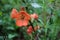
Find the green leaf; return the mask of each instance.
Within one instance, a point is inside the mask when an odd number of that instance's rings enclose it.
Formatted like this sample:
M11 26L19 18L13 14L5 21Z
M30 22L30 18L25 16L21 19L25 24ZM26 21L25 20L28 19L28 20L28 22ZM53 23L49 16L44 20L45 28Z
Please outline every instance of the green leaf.
M0 16L2 16L2 12L0 10Z
M9 34L8 37L10 39L18 35L16 34Z
M55 0L48 0L49 2L53 2Z

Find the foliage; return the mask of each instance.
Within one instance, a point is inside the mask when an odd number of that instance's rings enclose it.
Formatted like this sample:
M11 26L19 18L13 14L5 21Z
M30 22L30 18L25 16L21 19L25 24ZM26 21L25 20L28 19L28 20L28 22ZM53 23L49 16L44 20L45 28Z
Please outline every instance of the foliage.
M19 39L22 40L23 39L23 40L28 40L31 39L31 40L60 40L60 0L0 0L0 38L1 40L19 40ZM33 14L34 13L38 14L39 18L38 18L38 24L40 26L40 29L35 32L32 33L32 35L29 36L26 32L27 28L24 27L24 28L20 28L20 31L19 31L19 27L18 26L16 26L16 24L15 24L15 20L11 19L10 15L13 8L17 9L19 12L21 6L25 7L25 9L29 14ZM37 23L36 19L33 24L35 27ZM35 19L32 19L32 21ZM21 33L19 34L19 32ZM22 33L22 32L24 32ZM25 29L24 28L25 28ZM24 36L24 37L23 36Z

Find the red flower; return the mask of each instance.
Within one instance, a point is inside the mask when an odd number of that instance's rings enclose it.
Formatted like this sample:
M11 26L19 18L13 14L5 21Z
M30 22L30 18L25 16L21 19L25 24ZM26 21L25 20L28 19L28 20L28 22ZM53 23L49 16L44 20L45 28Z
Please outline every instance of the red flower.
M18 13L16 9L13 9L11 13L11 18L14 19L18 18L19 17Z
M32 16L31 17L35 19L38 19L38 15L35 13L30 15Z
M16 20L16 25L19 26L27 26L29 22L30 18L30 16L27 12L23 11L20 11L19 14L20 17Z
M27 33L30 34L31 34L33 30L32 26L29 26L28 30L27 28Z

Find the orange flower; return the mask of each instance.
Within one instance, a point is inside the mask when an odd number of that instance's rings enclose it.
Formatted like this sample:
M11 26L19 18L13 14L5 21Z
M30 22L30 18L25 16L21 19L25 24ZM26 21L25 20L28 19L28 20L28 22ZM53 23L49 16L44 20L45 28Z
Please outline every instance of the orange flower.
M39 29L40 27L41 26L38 26L34 27L34 29L35 31Z
M23 11L21 11L19 12L20 18L20 19L25 20L23 19L27 20L30 20L30 16L27 12Z
M27 30L27 33L30 34L31 34L33 30L32 26L29 26Z
M15 9L13 9L11 14L11 18L16 19L16 25L19 26L27 26L29 22L30 18L30 16L25 10L24 12L24 7L22 7L20 12L16 12L18 11Z
M30 15L32 16L31 17L35 19L38 19L38 15L35 13Z
M30 16L27 12L23 11L20 11L19 14L20 17L16 20L16 25L19 26L27 26L29 22L30 18Z
M18 18L19 17L18 13L16 9L13 9L11 13L11 18L14 19Z
M19 26L27 26L28 24L28 20L16 20L16 25Z

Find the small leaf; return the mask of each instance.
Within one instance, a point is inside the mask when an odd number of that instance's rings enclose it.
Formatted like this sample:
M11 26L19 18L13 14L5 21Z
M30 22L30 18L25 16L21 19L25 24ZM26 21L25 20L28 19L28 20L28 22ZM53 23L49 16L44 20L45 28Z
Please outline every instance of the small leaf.
M0 16L2 16L2 12L0 10Z
M8 37L10 39L18 35L16 34L9 34Z
M14 30L14 27L7 27L8 30Z

